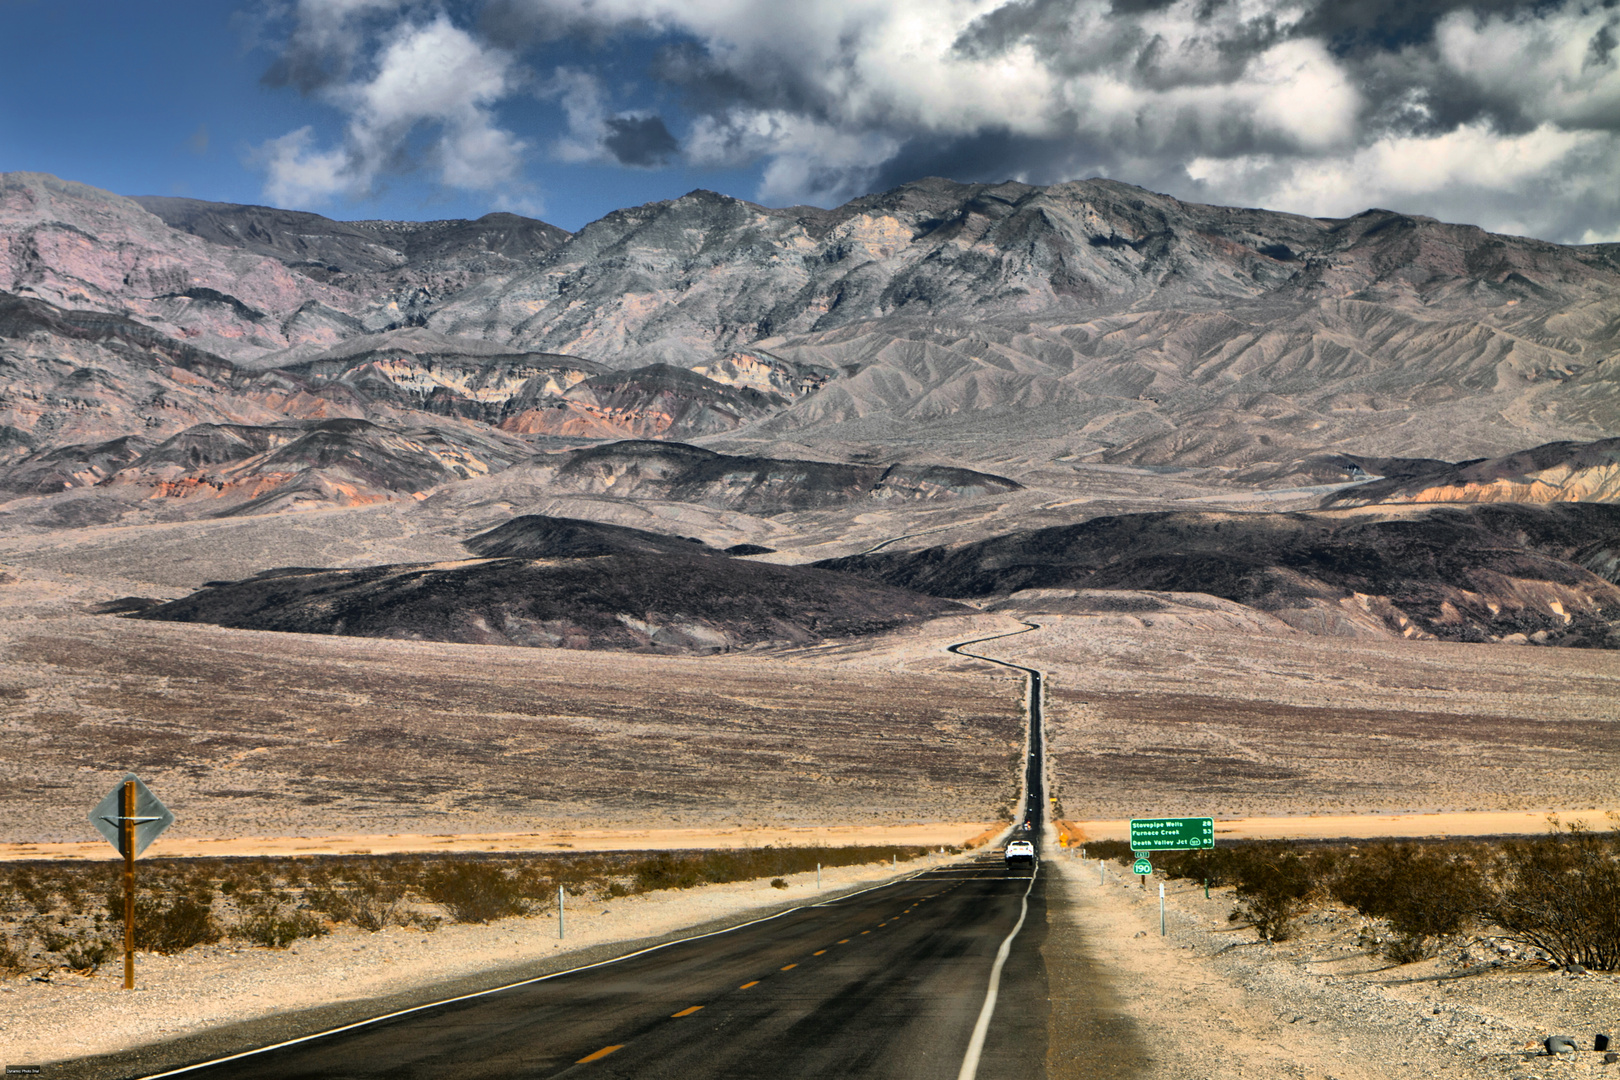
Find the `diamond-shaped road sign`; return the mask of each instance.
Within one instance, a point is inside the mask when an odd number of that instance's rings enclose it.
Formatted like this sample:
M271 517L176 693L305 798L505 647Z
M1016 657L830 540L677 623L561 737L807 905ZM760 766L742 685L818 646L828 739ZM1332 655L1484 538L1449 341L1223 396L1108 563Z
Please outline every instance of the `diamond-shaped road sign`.
M123 855L130 856L124 849L124 819L123 804L125 783L133 780L135 787L135 806L133 815L135 848L133 855L138 857L174 820L174 816L132 771L89 813L89 820L113 845Z

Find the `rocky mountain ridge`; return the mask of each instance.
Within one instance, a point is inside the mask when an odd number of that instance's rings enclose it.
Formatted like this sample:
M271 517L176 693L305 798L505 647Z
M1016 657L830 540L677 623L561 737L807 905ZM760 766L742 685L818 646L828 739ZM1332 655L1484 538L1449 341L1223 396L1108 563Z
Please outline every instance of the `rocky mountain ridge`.
M31 499L105 481L141 453L199 424L249 427L350 418L401 431L437 425L463 442L490 428L541 447L634 439L705 442L735 458L848 460L862 452L892 471L877 491L935 483L904 470L974 466L993 477L1084 466L1146 470L1201 468L1235 483L1289 484L1336 461L1493 459L1535 444L1610 439L1620 418L1620 260L1613 246L1563 247L1380 210L1336 220L1191 204L1101 179L1042 187L922 180L834 208L771 209L707 192L615 212L573 234L508 214L466 222L336 222L311 214L174 199L129 199L39 174L6 174L0 185L0 373L0 484ZM731 507L707 480L677 497ZM1545 484L1497 486L1503 497L1544 497ZM361 489L345 480L325 491L340 502ZM71 519L99 520L84 503ZM1609 498L1602 483L1581 497Z

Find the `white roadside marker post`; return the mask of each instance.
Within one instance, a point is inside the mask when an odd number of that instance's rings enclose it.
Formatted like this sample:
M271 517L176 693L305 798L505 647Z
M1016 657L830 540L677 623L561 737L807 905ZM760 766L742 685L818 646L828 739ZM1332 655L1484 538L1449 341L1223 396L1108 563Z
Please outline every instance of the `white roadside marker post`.
M559 923L558 932L559 940L563 939L565 935L564 928L564 889L560 884L558 887L558 917Z
M822 886L821 865L818 861L816 872L816 887L819 891Z
M1165 886L1161 881L1159 889L1160 923L1161 937L1166 936L1165 913Z

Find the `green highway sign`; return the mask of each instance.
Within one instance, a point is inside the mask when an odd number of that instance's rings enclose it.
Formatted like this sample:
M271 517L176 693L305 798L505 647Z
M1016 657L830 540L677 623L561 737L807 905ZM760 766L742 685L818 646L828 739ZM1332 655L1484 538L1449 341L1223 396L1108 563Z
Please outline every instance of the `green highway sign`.
M1134 863L1132 872L1137 875L1147 876L1152 874L1153 870L1152 866L1149 860L1145 858L1137 858Z
M1176 818L1132 819L1130 823L1130 845L1133 851L1202 849L1214 847L1213 818Z

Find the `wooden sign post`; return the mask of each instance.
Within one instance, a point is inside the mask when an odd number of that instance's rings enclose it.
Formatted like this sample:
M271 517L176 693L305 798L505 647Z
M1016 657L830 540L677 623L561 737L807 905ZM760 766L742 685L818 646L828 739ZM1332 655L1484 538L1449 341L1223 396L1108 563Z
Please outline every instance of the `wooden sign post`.
M126 780L122 786L122 846L124 857L124 989L134 989L134 919L135 897L135 809L136 793L134 780Z
M129 773L89 814L90 821L124 857L124 988L134 990L135 898L135 858L174 821L174 815L146 787L134 773Z

